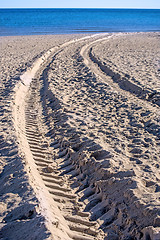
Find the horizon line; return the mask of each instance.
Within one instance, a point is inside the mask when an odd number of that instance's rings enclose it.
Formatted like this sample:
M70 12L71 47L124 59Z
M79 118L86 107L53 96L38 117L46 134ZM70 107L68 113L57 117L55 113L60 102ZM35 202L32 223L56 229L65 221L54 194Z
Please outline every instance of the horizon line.
M131 8L125 7L90 7L92 8L86 7L0 7L0 9L128 9L145 10L149 9L147 10L160 10L160 8L136 8L132 7L134 8L130 7Z

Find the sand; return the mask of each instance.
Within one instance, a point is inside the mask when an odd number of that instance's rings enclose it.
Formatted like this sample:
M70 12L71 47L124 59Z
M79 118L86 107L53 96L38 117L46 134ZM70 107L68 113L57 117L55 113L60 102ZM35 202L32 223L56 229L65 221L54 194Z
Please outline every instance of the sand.
M12 240L25 239L83 239L110 240L129 239L156 240L160 239L160 167L159 163L160 149L160 59L160 33L118 33L116 34L77 35L34 36L0 37L0 52L1 56L0 73L1 108L0 113L0 184L0 238Z

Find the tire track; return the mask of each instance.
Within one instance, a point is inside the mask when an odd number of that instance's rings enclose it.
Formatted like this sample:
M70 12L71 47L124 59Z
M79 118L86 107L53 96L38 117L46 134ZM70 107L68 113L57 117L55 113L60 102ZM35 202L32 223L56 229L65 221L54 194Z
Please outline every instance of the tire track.
M120 213L121 209L120 210L116 201L112 203L103 191L105 186L103 184L103 176L104 178L104 183L110 181L112 185L112 179L113 175L109 173L107 169L101 168L101 163L95 160L99 159L108 162L107 158L110 158L109 153L103 150L101 146L89 139L82 140L77 132L69 125L64 123L66 118L65 112L61 111L60 101L49 91L48 84L48 71L46 68L40 76L41 91L43 94L41 100L43 107L44 122L48 129L46 129L46 136L50 142L49 147L53 149L54 158L57 168L54 170L58 177L65 177L75 195L65 197L64 193L49 190L53 195L54 200L58 202L62 211L67 213L67 217L64 213L64 216L66 220L70 219L69 226L72 231L76 231L80 233L86 232L97 239L109 239L113 238L118 240L119 238L118 234L119 230L114 229L115 224L120 221L124 221ZM99 232L100 238L93 228L90 230L83 227L75 226L76 222L81 223L84 219L90 222L97 222L98 228L102 230ZM125 228L127 232L129 227L125 220L122 224L124 229ZM50 174L43 173L49 180L50 182L54 181L50 178ZM72 217L72 214L81 217L83 219ZM73 208L70 206L71 202L68 202L72 199ZM62 197L62 201L57 197ZM126 185L128 180L126 179ZM62 208L62 202L64 206ZM70 214L68 215L68 210ZM126 217L128 219L127 214Z
M132 96L134 99L134 95L135 96L140 100L156 104L159 108L159 92L153 90L148 88L144 88L139 82L139 85L136 84L129 79L131 77L120 73L115 72L106 65L106 63L101 61L95 54L93 50L95 45L99 42L106 41L111 38L115 38L123 34L115 34L117 35L112 35L104 38L95 40L90 43L83 46L80 53L84 60L85 65L91 69L91 71L92 71L103 79L105 78L106 81L112 86L113 86L116 90L118 85L118 89L125 92L124 94L129 93L131 98Z
M82 138L79 132L75 131L74 127L67 123L67 112L62 105L60 100L55 96L49 88L48 73L52 67L52 63L56 61L56 57L70 44L68 44L58 49L45 65L41 66L31 84L28 92L28 96L25 113L26 119L26 134L32 155L38 170L48 191L60 210L70 230L69 237L79 240L96 239L116 239L114 240L122 239L126 233L132 240L135 235L138 239L142 239L142 234L141 230L134 219L132 219L127 211L127 206L132 204L136 199L132 191L135 187L135 181L131 179L135 172L124 170L122 179L116 169L115 173L114 164L111 172L110 169L112 155L94 141L87 137ZM84 62L79 67L85 69L85 74L91 78L88 82L85 78L86 84L92 86L92 76L87 67L90 63L88 57L88 47L96 42L101 40L95 41L93 38L90 44L82 41L82 46L77 48L83 58L81 60L79 55L75 58L77 62ZM119 196L124 199L122 203L117 200ZM97 73L100 77L105 75ZM128 190L123 194L124 188ZM79 73L79 78L83 77ZM108 83L112 82L109 78ZM97 83L97 90L99 85Z
M61 208L62 214L67 222L70 229L73 233L72 239L96 239L104 239L98 236L99 235L98 226L95 230L96 222L89 221L88 214L84 212L76 212L76 208L78 208L78 203L77 194L72 192L69 182L65 182L69 179L65 176L68 174L73 177L72 172L75 168L69 162L66 164L67 161L69 161L69 156L67 149L62 149L61 151L60 145L61 144L57 145L58 141L53 142L52 146L57 154L58 152L58 158L63 162L59 162L59 167L55 167L54 171L48 165L53 163L53 160L48 160L48 153L46 148L42 147L42 136L38 130L39 128L36 117L37 117L37 112L33 110L36 108L36 104L33 103L36 98L36 91L34 88L32 89L34 82L32 82L31 87L31 93L26 109L26 134L33 157L41 175L45 185L55 201L59 204L59 208ZM90 195L90 192L85 193L81 200L82 201L88 196ZM50 159L53 159L53 156L50 156ZM32 126L32 128L28 128L28 126ZM37 85L37 80L34 84ZM92 225L94 227L92 230Z
M26 135L33 158L46 187L59 208L71 231L68 235L73 239L81 240L104 239L104 234L102 230L99 230L100 224L90 217L91 215L88 210L92 208L101 200L96 198L101 195L97 191L96 187L86 183L88 178L81 171L75 162L72 161L71 155L74 150L67 147L67 144L61 139L55 136L53 128L48 128L47 131L43 131L43 125L45 130L46 130L50 123L44 119L42 123L38 120L43 118L43 116L39 114L39 105L43 106L42 113L45 108L45 101L41 101L40 93L45 84L39 84L42 74L38 73L31 83L29 88L25 111L26 129ZM87 199L89 202L91 197L92 203L87 210L85 202ZM48 65L44 71L42 67L39 72L47 71ZM56 125L60 120L56 119L55 118L54 124ZM72 142L77 144L77 140ZM42 96L45 93L41 93Z
M144 104L144 101L138 99L128 92L120 91L115 82L110 89L103 79L104 73L94 75L94 69L90 71L89 66L86 68L88 57L82 59L82 49L88 51L88 45L96 44L94 40L93 42L77 48L67 48L56 57L51 67L51 72L44 71L41 77L41 85L45 86L42 91L44 96L43 98L45 111L43 112L48 129L45 136L51 137L56 143L55 160L60 168L62 176L67 175L69 179L74 181L71 184L72 189L76 191L80 201L84 203L82 207L82 211L89 211L90 215L90 220L95 220L99 222L101 228L106 234L106 239L123 239L126 235L132 239L142 239L143 235L141 230L148 224L153 225L154 217L146 217L146 205L136 205L140 198L135 192L140 190L138 185L140 182L136 175L136 170L141 173L140 169L143 169L143 163L137 160L136 164L133 169L131 161L135 161L145 149L141 150L137 144L128 144L128 148L125 152L126 156L114 153L105 151L104 148L97 144L96 140L90 138L90 126L94 123L98 130L97 120L93 116L103 116L99 121L101 123L109 118L113 119L111 114L112 110L114 115L112 124L119 124L118 118L121 117L128 121L134 114L133 110L135 106L127 102L127 97L135 100ZM108 126L105 122L100 130L105 136L105 132L110 136L106 139L114 143L116 139L115 148L118 142L118 131L111 131L115 129ZM126 135L128 142L137 141L137 134L138 130L132 128L132 122L126 125L129 126L131 136ZM70 157L62 161L58 156L65 148ZM88 118L88 113L92 113L92 120L88 128L86 119L81 115L85 114ZM121 151L125 146L121 138L119 142ZM117 109L118 102L122 108L122 115ZM142 127L142 137L149 136L147 132L144 133ZM136 220L132 217L133 211L138 216ZM107 83L113 83L109 76ZM122 124L125 134L126 124ZM146 218L151 222L144 224ZM136 105L137 110L144 109ZM106 112L106 108L110 105L110 109ZM101 114L94 114L99 110ZM118 169L116 169L117 159L118 161ZM95 104L98 98L100 103ZM128 162L130 169L125 165ZM137 128L139 124L134 123ZM119 161L121 158L125 161ZM114 92L115 88L118 93ZM96 105L95 109L92 107ZM146 170L146 177L148 173ZM141 216L144 216L143 220Z

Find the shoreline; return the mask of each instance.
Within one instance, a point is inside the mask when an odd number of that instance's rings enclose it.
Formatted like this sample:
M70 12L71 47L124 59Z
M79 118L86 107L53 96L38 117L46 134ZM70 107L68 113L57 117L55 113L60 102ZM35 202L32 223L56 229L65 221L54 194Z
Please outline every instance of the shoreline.
M16 200L12 207L7 209L7 202L3 200L1 236L6 236L11 233L8 227L13 225L13 234L13 239L21 239L26 233L22 226L18 227L17 222L22 222L21 218L27 224L34 222L43 225L40 235L41 239L54 239L54 234L61 239L75 239L84 228L71 224L73 216L66 210L65 201L72 210L77 206L82 216L84 209L89 209L89 219L96 221L102 231L100 233L95 227L84 234L83 238L96 235L98 239L104 239L103 230L108 240L112 237L121 239L114 227L115 222L126 229L121 236L125 236L127 230L129 236L145 239L149 234L151 240L159 236L159 225L158 220L159 210L157 201L159 193L158 146L158 132L160 127L158 120L159 98L159 89L153 82L159 69L157 64L159 33L137 33L78 35L78 39L74 40L77 35L52 35L24 36L4 37L2 57L2 82L1 87L4 109L1 114L3 131L1 135L2 157L1 178L5 179L11 171L6 183L11 186L10 194L5 187L5 181L1 188L3 199L8 195L8 201ZM65 179L67 184L60 185L64 191L69 191L70 196L74 196L78 192L75 202L63 200L57 203L57 198L49 193L62 194L49 189L59 189L59 186L47 184L50 178ZM14 176L14 167L10 165L14 161L17 165L20 157L20 172L24 173L18 178L23 182L26 178L27 194L26 199L22 201L26 194L25 183L20 192L12 196L15 187L20 185ZM52 210L53 215L46 220L51 223L56 211L59 219L49 226L45 219L47 212L42 214L41 203L47 201L61 210ZM27 88L20 77L26 70L32 68L33 64L40 56L42 60L31 78L33 82ZM43 200L43 196L36 198L35 189L42 187L48 200ZM41 150L41 155L49 162L42 164L40 159L36 161L34 155ZM16 90L15 85L25 88L26 94L22 93L24 104L22 104L21 90ZM34 172L38 179L43 176L39 187L34 179ZM144 58L147 67L152 65L147 75L144 67ZM89 224L87 219L75 218L82 223ZM100 217L96 215L101 208L106 210ZM41 143L35 152L33 147L37 141ZM13 126L13 119L16 115L19 123ZM144 89L147 85L153 91L145 93ZM49 55L44 59L43 54L53 48ZM86 182L88 186L84 189L80 187ZM25 206L26 202L31 208L30 212ZM20 100L13 100L16 93ZM123 208L125 209L126 219L123 218ZM18 60L16 64L10 59L14 58ZM125 189L125 193L119 193L120 189ZM134 62L134 57L138 63L139 69ZM80 207L78 202L80 198L82 202ZM136 224L135 220L134 211L137 215ZM27 40L32 38L29 46ZM149 81L142 79L147 76ZM32 173L31 180L27 177ZM49 201L54 198L53 204ZM13 115L11 109L15 108ZM31 123L29 115L33 118ZM19 199L18 206L15 202ZM138 88L143 85L142 90ZM74 180L69 180L69 176ZM39 234L36 230L34 234ZM113 193L110 188L114 189ZM108 37L112 37L112 41ZM16 51L16 47L20 52Z
M19 37L30 37L51 36L78 36L82 35L81 36L85 35L89 36L94 35L116 34L143 34L141 33L148 34L148 33L155 34L153 33L159 34L160 32L160 30L155 30L151 31L149 30L147 31L130 31L132 32L128 31L116 31L115 33L115 31L93 32L95 31L91 32L87 32L71 33L58 33L42 34L44 33L40 34L34 34L18 35L0 35L0 38Z

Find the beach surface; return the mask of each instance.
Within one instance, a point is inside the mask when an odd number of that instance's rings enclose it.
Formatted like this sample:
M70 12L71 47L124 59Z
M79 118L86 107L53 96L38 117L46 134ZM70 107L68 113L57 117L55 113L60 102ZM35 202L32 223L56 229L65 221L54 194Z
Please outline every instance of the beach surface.
M115 33L88 35L64 35L30 36L0 37L0 166L0 239L17 240L43 239L110 240L148 239L155 240L160 239L160 99L160 33Z

